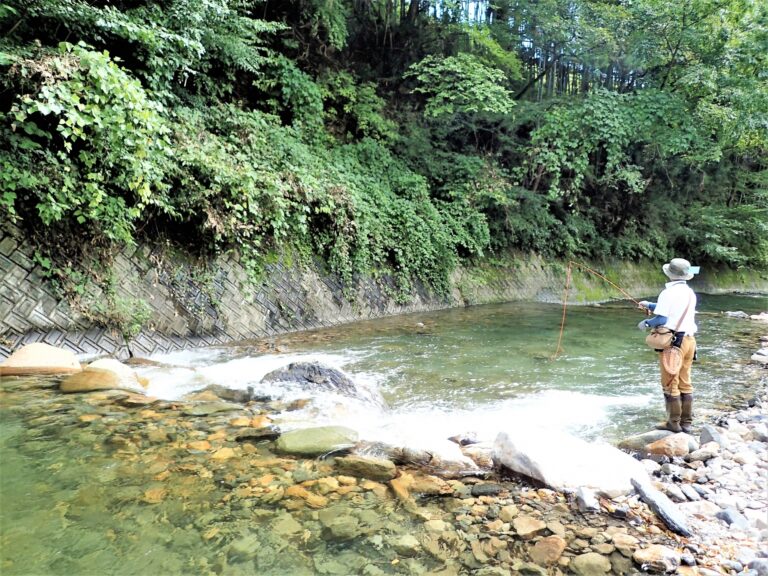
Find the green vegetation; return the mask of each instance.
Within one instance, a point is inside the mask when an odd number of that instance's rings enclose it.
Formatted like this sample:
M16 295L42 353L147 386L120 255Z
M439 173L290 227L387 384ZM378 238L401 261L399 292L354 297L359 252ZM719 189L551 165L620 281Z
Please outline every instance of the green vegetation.
M394 277L400 298L406 298L416 280L444 295L452 271L461 259L487 258L517 250L570 258L666 259L678 253L703 264L768 268L768 5L758 0L604 0L486 1L428 0L311 1L169 0L160 1L0 0L0 214L30 231L49 270L64 270L83 255L160 237L199 255L236 250L254 279L274 252L306 259L318 256L352 288L359 275ZM137 322L122 322L130 333Z

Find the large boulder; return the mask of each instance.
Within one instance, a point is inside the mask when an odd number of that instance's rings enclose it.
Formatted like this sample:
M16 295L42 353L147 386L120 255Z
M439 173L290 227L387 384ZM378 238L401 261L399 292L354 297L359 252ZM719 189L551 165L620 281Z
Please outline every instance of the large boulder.
M276 443L277 451L288 454L311 456L317 456L350 449L354 446L358 438L357 432L349 428L338 426L326 426L293 430L282 434Z
M89 392L99 390L123 390L144 395L144 389L135 371L115 359L100 359L90 364L83 370L66 378L60 385L61 392L70 393Z
M378 393L359 386L338 369L325 366L317 362L294 362L285 367L266 374L261 381L262 384L285 384L297 386L304 390L334 392L342 395L367 401L380 405L384 405L383 399Z
M610 498L633 492L632 477L648 481L647 472L641 463L622 451L607 444L588 442L561 432L539 429L521 428L499 433L494 444L494 460L499 464L517 473L534 479L559 491L574 492L581 487L587 487Z
M33 343L20 348L0 364L0 376L68 374L80 372L82 367L73 352L43 343Z

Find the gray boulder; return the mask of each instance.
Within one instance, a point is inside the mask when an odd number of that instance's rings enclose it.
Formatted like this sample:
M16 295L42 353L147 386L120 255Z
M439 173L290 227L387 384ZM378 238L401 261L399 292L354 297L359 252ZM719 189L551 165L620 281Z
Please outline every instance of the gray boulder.
M283 368L271 372L264 376L260 383L265 384L276 384L281 383L298 386L308 391L319 391L334 392L342 395L375 403L384 406L384 401L380 395L357 385L351 379L338 369L325 366L317 362L294 362Z

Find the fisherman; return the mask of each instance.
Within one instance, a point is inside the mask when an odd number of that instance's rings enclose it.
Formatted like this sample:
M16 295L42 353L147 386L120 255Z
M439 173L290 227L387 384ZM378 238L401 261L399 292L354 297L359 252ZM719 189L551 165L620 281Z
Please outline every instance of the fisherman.
M639 302L640 307L655 313L652 318L642 320L638 325L639 330L663 326L676 332L672 346L679 348L682 359L680 370L675 374L668 372L660 355L661 382L665 400L667 420L655 428L679 432L691 433L693 414L693 389L691 381L691 367L696 355L696 341L694 336L698 330L695 321L696 295L686 282L699 272L699 266L691 266L690 262L682 258L675 258L661 268L670 281L659 295L657 303L645 301Z

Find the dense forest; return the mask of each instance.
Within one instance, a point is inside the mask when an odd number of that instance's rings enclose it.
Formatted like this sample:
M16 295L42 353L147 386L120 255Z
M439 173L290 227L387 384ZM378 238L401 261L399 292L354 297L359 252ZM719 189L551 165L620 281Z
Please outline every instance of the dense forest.
M446 289L450 272L462 259L491 258L516 250L558 257L641 259L685 255L699 264L768 268L768 2L753 0L0 0L0 215L22 227L40 247L39 261L53 270L90 252L161 238L198 255L235 250L254 275L274 253L320 259L349 283L359 274L394 276L404 293L416 279L440 293Z

